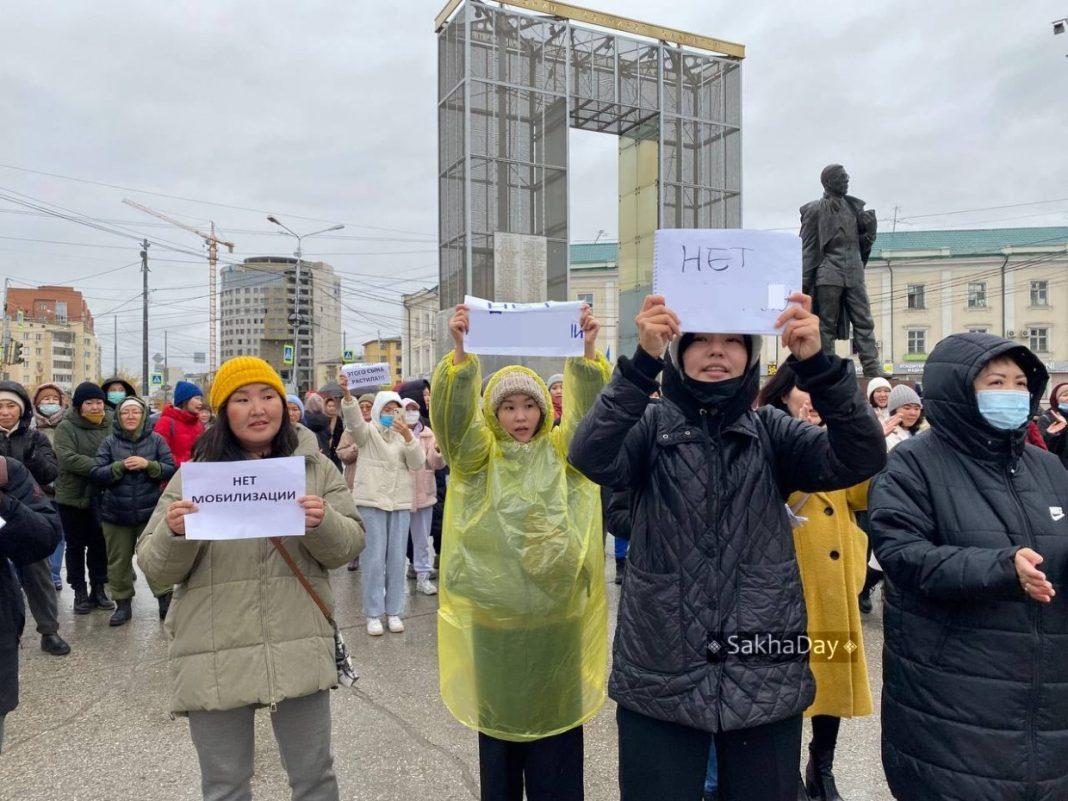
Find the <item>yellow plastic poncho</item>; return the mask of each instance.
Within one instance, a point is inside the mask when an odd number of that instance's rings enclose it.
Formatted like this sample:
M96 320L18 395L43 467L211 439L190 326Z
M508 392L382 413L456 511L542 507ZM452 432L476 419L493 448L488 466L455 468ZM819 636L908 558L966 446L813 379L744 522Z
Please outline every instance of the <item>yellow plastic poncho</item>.
M451 470L444 515L438 636L440 687L445 705L462 724L496 738L522 742L554 735L581 725L596 714L606 698L607 638L603 536L599 488L567 463L568 448L579 423L609 379L610 369L605 359L569 358L565 367L563 420L556 429L548 418L530 443L517 443L504 430L480 396L481 374L478 358L470 355L458 366L451 352L438 364L432 380L431 421L440 448ZM534 377L543 393L546 409L553 409L547 387L535 373L515 365L498 372L486 388L486 397L504 373L517 369Z

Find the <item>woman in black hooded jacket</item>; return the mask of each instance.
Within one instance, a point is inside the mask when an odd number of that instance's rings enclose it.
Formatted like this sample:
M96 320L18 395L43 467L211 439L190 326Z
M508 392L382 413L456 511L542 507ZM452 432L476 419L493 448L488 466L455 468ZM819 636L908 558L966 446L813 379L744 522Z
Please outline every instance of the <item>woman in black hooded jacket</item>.
M99 499L98 512L107 547L109 588L117 607L109 622L110 626L122 626L131 619L134 590L134 574L132 563L136 545L163 492L163 487L174 475L177 469L166 440L148 426L148 408L140 398L132 397L121 402L116 409L113 432L105 438L99 447L90 478L103 487ZM149 586L158 601L160 620L164 619L169 608L172 587L149 581Z
M615 375L579 428L571 447L570 462L594 482L632 493L630 553L620 603L609 694L618 704L620 790L623 801L700 798L711 744L717 748L720 798L726 801L795 801L798 788L802 712L814 698L814 685L803 647L807 619L784 497L796 490L811 492L853 487L881 469L886 460L882 429L858 388L852 363L821 353L818 325L808 297L798 294L780 320L784 344L794 354L799 386L809 393L827 428L817 428L769 407L752 410L759 378L759 338L730 334L685 334L660 296L647 297L637 320L640 344L633 359L621 358ZM655 403L649 398L661 369L663 400ZM671 359L660 358L671 342Z
M1038 406L1049 375L1037 356L1018 344L987 334L962 334L945 338L929 356L924 370L925 410L932 427L892 450L886 471L874 480L869 497L872 543L886 576L882 708L882 759L890 789L900 801L1061 801L1068 798L1068 568L1068 475L1055 456L1025 442L1027 425Z

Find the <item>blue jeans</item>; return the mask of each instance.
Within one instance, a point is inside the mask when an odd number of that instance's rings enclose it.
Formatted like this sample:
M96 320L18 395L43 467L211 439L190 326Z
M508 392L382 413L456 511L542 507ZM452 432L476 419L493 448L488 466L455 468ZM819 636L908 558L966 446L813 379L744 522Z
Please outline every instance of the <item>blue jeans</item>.
M54 552L49 558L52 579L54 584L58 586L62 583L61 570L65 548L65 541L61 538Z
M65 537L62 532L61 527L61 538L53 554L49 559L51 570L51 576L54 584L59 586L62 582L61 571L65 549ZM51 504L58 514L58 508L54 502Z
M705 784L705 793L711 793L718 789L718 768L716 748L714 741L709 750L709 754Z
M358 506L366 532L366 544L361 556L360 566L362 574L364 615L368 618L378 618L384 614L401 616L405 611L406 593L406 549L410 524L410 514L408 510L388 512L372 507Z

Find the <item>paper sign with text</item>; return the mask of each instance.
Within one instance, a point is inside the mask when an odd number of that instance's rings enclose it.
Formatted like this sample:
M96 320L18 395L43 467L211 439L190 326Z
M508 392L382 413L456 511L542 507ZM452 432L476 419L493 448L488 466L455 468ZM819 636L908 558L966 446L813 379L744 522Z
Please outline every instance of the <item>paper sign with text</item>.
M786 307L789 295L801 289L801 240L791 233L734 229L660 229L655 234L653 292L664 296L666 305L678 315L683 331L758 334L775 334L774 322Z
M579 323L583 304L579 301L565 302L511 303L490 301L466 295L464 303L469 307L470 329L465 338L464 348L467 352L484 355L509 355L555 357L574 357L584 355L584 338Z
M199 540L229 540L278 536L301 536L305 534L304 510L296 500L305 494L305 457L286 457L227 462L186 462L181 469L183 500L193 500L199 511L185 516L186 538Z
M341 369L348 381L348 389L353 389L374 386L392 384L390 365L383 363L355 363L343 365Z

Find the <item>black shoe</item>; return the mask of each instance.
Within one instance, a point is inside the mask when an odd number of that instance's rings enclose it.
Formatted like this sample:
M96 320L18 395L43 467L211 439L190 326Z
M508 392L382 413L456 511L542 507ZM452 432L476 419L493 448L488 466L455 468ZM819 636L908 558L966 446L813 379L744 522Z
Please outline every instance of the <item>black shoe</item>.
M79 588L75 587L74 590L75 595L73 609L75 614L82 615L88 614L92 612L94 608L94 604L90 600L84 587Z
M165 620L170 607L173 594L171 591L158 597L159 617L161 621Z
M103 587L98 585L91 588L89 595L89 599L94 607L103 610L114 610L117 606L106 594Z
M626 558L615 558L616 568L614 583L617 585L622 585L626 569Z
M717 790L705 791L702 797L703 801L719 801L718 788Z
M130 599L120 599L117 603L117 607L109 621L109 625L113 627L121 626L129 622L132 617L132 603Z
M858 599L861 613L866 614L870 614L873 610L873 605L871 597L870 591L868 592L861 593Z
M836 783L833 771L834 750L815 752L810 749L810 757L806 769L806 789L810 798L816 801L843 801L836 788Z
M63 656L69 654L71 650L69 644L57 633L42 635L41 640L41 649L45 652L57 656Z

